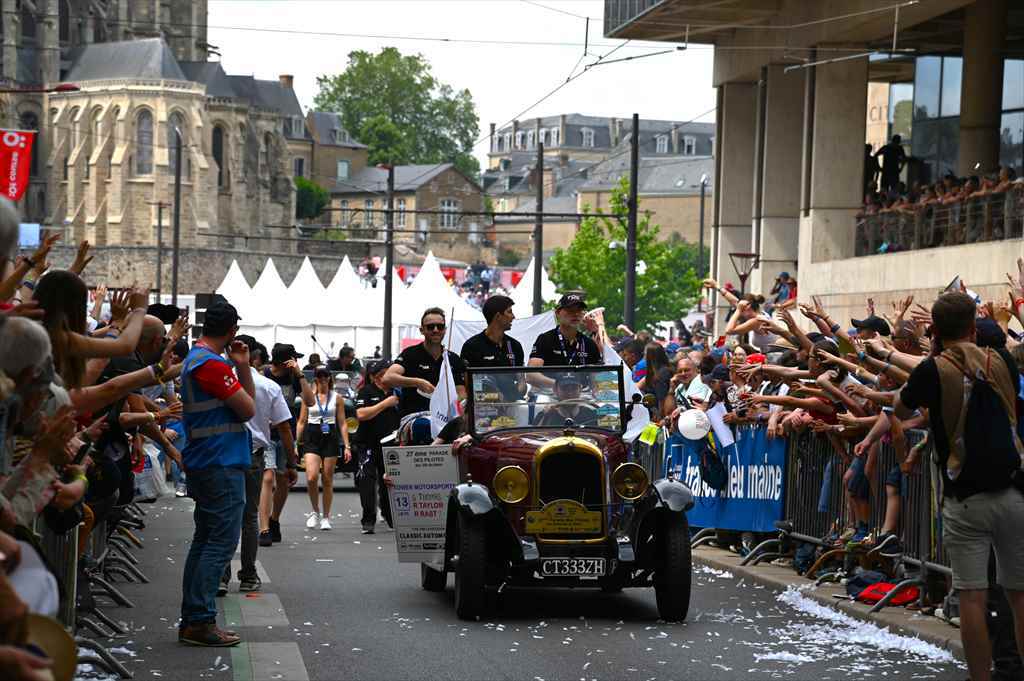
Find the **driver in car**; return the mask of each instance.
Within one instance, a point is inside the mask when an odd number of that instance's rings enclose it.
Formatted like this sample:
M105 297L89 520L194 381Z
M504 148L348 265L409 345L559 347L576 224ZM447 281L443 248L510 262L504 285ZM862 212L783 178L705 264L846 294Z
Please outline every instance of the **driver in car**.
M597 415L596 409L581 397L582 386L582 377L576 374L567 373L555 376L555 395L557 402L553 404L542 412L536 417L535 425L555 427L564 426L567 420L571 420L574 425L596 425Z

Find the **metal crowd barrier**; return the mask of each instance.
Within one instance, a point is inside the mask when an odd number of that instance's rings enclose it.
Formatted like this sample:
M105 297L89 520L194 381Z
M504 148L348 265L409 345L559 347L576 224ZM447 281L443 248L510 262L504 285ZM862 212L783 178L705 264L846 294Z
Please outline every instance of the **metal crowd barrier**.
M1016 238L1024 237L1024 187L1015 184L1009 191L984 195L963 201L949 204L934 203L923 206L910 206L900 209L888 209L875 214L859 216L856 224L855 255L860 256Z

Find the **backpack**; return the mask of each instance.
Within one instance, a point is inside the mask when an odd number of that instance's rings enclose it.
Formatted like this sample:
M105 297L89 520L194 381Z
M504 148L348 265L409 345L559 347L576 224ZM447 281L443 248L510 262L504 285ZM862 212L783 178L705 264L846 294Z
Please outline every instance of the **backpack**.
M1008 409L1000 391L998 370L1006 368L1002 359L994 350L972 348L983 353L984 357L973 357L974 371L969 370L967 364L945 352L936 358L944 398L953 393L952 381L957 381L960 400L959 410L953 411L943 410L950 451L944 467L950 481L959 481L970 460L969 482L982 491L992 491L1005 488L1021 465L1021 456L1024 451L1017 429L1016 390L1013 390L1012 408ZM954 415L951 423L948 414Z
M704 446L701 452L699 467L701 481L716 491L722 491L726 487L728 475L725 465L718 454L710 432L704 442Z

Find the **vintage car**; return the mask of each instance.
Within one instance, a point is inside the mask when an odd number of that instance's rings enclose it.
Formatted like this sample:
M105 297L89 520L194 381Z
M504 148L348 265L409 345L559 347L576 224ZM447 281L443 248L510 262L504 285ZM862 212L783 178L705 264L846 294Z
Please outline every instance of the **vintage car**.
M421 564L422 587L433 592L445 589L447 572L454 572L455 607L459 618L474 619L485 613L488 591L508 586L594 588L613 593L625 587L654 587L660 618L671 621L685 620L689 605L691 584L691 554L686 511L694 505L691 491L679 480L658 475L653 464L641 465L623 437L628 420L621 366L591 366L587 367L500 368L470 370L466 420L473 441L459 452L460 480L448 500L444 563ZM645 408L631 398L629 410Z

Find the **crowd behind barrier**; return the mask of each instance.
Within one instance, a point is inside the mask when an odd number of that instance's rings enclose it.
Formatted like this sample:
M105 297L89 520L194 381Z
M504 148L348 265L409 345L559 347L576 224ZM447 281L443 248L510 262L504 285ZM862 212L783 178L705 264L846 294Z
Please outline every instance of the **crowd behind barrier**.
M856 226L856 256L861 256L1019 238L1024 235L1024 184L1014 183L1005 191L973 195L968 198L947 201L911 202L905 201L859 215Z
M775 521L779 533L759 534L762 540L747 556L744 562L756 565L774 558L792 559L800 544L812 544L820 548L816 556L831 550L878 559L871 541L854 547L838 540L842 531L854 524L848 504L843 474L853 453L850 443L842 456L826 435L805 431L789 435L785 444L784 510ZM943 581L952 573L942 547L940 497L930 445L926 445L916 466L903 476L903 486L895 500L900 506L897 534L900 548L897 555L887 552L889 576L902 584L924 586L938 580ZM680 436L663 428L653 446L637 440L634 446L634 458L655 478L670 474L685 475L685 461L670 450L679 448ZM888 498L886 484L889 473L898 463L896 451L891 442L880 446L874 468L869 473L872 537L876 537L884 525ZM696 506L690 512L694 546L716 542L723 546L731 544L727 534L757 529L752 515L748 527L732 525L728 528L705 527L692 519L708 515ZM766 430L764 426L738 426L738 443L754 441L766 449L771 441L757 438ZM727 484L723 490L698 500L698 505L730 504L730 488ZM918 444L926 433L914 429L905 433L908 448ZM732 447L720 448L725 460L738 458ZM844 564L843 555L837 552L832 568ZM852 572L853 567L848 562L839 569ZM923 604L927 592L922 587L919 597ZM696 443L690 441L685 446L691 449ZM690 481L699 486L703 483L698 479ZM883 562L876 559L875 568Z

